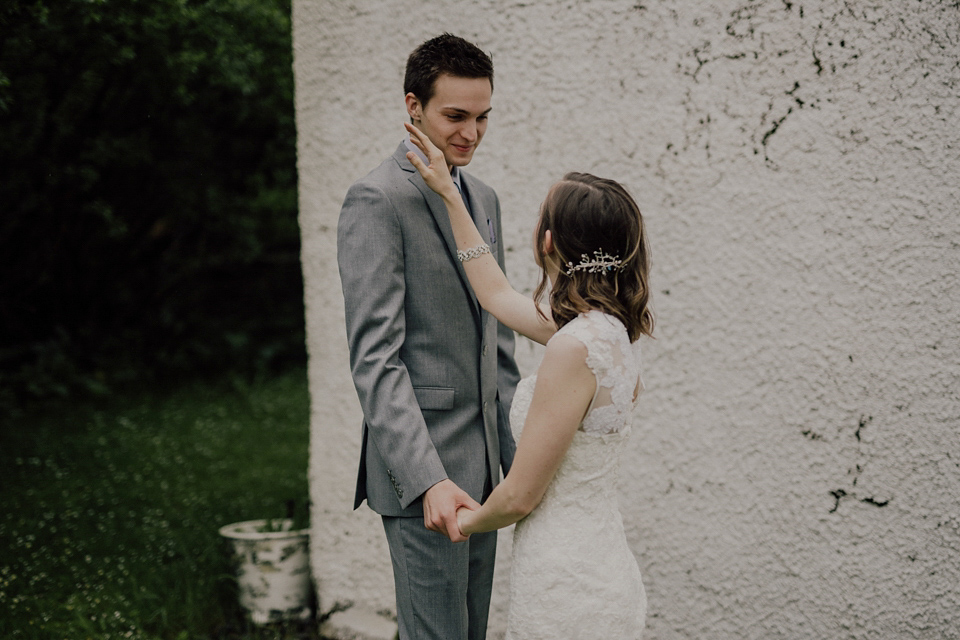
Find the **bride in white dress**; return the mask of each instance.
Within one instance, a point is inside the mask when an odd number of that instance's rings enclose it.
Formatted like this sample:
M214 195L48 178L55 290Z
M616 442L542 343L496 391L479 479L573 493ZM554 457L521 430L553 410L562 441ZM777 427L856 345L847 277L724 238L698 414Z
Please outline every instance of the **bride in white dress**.
M460 508L457 521L464 536L515 524L507 640L605 639L634 640L642 637L647 599L638 566L627 544L617 500L616 481L621 449L630 430L633 408L643 387L638 337L652 334L653 320L648 304L648 255L642 217L634 201L619 183L573 172L552 187L542 207L535 239L535 256L544 273L533 301L511 288L465 208L440 151L417 129L407 124L412 140L429 159L429 166L413 153L407 155L429 186L444 198L464 269L481 305L508 327L547 346L537 375L520 381L511 408L511 423L519 444L511 470L479 509ZM549 306L538 303L550 280Z

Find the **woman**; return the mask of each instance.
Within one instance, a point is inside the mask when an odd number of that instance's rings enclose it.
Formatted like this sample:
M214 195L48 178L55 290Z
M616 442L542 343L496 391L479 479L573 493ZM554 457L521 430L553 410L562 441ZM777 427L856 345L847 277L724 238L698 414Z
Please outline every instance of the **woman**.
M648 256L642 216L635 202L617 182L572 172L550 189L540 213L535 239L535 259L544 272L533 301L512 289L476 228L454 184L441 152L416 128L406 124L412 141L428 157L429 165L412 152L407 156L429 186L445 200L464 269L481 305L508 327L547 346L537 375L521 381L513 401L510 420L519 442L510 472L479 509L460 508L457 521L464 536L515 524L507 640L602 638L622 640L641 638L647 600L637 564L626 542L615 486L620 451L630 428L632 411L642 386L638 337L652 334L653 318L648 305ZM538 302L550 281L549 306Z

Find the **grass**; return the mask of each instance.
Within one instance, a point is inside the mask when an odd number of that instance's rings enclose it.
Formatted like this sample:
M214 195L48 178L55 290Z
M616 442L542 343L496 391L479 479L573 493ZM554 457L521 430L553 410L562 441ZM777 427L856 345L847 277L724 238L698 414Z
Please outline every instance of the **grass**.
M316 638L312 624L257 628L246 623L236 599L227 545L217 534L218 527L235 521L286 516L286 501L295 500L303 512L307 503L308 395L304 370L300 369L257 383L229 380L135 393L78 406L50 408L21 415L0 428L0 637L13 639L82 638L117 638L187 640L203 638Z

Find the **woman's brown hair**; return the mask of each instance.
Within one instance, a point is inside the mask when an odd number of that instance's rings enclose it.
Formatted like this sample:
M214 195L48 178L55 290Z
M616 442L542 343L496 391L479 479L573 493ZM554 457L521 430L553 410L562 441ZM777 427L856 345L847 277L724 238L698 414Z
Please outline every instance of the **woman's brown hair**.
M618 182L584 173L568 173L551 188L543 205L536 237L537 249L543 254L546 230L551 232L554 250L552 257L560 261L560 270L549 296L549 302L554 321L560 328L585 311L599 309L620 319L626 328L632 343L642 335L652 336L654 319L649 306L649 253L642 215L635 201ZM583 269L571 270L582 260L591 260L598 252L621 260L620 266L594 271ZM545 270L533 296L539 300L547 287L547 275Z

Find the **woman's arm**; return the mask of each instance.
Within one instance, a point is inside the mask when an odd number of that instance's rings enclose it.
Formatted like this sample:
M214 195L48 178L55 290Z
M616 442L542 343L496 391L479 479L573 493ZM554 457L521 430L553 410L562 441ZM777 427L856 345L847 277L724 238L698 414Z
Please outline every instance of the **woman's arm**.
M547 346L538 375L533 398L521 436L513 464L506 478L498 485L480 508L476 510L461 508L457 514L461 532L465 535L502 528L516 522L526 516L538 505L561 463L596 391L596 377L586 364L587 349L581 342L571 336L558 336Z
M481 306L495 316L500 322L528 338L543 344L557 331L548 308L543 309L546 319L538 313L535 302L512 288L496 260L490 253L483 253L462 263L467 276ZM428 186L440 195L446 205L458 250L465 251L482 246L485 242L465 206L458 190L452 180L443 155L424 133L409 123L404 123L411 136L411 141L425 153L430 161L429 167L412 151L406 155L421 175Z

